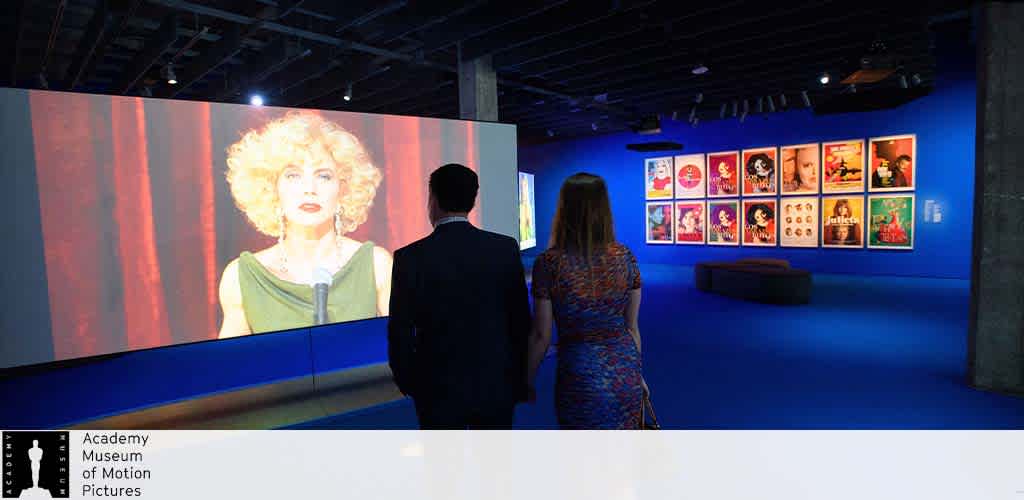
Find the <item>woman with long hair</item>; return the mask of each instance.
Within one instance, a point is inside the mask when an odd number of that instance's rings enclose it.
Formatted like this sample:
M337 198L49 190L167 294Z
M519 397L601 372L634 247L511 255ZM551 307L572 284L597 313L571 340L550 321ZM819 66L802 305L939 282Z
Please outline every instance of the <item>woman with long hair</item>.
M533 268L534 326L529 344L528 380L531 388L537 371L550 343L552 320L557 324L559 334L556 391L556 411L560 427L564 429L636 429L640 427L642 398L647 389L641 373L641 342L638 324L641 279L636 259L629 249L615 240L612 218L606 185L600 177L585 173L578 173L568 178L562 186L553 223L549 248L537 257Z

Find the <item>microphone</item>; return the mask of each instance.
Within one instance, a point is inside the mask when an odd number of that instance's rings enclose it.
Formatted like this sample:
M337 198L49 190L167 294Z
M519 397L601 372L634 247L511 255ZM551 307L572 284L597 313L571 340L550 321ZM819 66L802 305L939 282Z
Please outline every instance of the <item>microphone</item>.
M332 280L332 275L327 269L320 267L316 267L313 271L312 279L314 292L314 325L322 325L328 322L327 308L328 292L328 288Z

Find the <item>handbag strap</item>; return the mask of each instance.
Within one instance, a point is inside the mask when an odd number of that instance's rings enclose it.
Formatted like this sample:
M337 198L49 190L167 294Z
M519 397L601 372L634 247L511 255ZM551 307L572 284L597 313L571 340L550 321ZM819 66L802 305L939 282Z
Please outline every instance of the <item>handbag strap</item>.
M649 413L651 428L660 429L660 425L654 410L653 405L648 395L644 395L642 405L642 419L641 421L642 425L647 422L648 414Z

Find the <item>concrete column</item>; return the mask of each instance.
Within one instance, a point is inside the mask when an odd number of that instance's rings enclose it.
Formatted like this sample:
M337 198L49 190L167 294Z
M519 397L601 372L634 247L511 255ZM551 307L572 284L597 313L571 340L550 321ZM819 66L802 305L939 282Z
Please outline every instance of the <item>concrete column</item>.
M978 9L978 76L975 189L971 301L968 353L969 384L981 389L1024 395L1024 3L983 2Z
M469 61L459 61L459 99L460 117L467 120L498 121L497 79L493 66L491 56L483 56Z

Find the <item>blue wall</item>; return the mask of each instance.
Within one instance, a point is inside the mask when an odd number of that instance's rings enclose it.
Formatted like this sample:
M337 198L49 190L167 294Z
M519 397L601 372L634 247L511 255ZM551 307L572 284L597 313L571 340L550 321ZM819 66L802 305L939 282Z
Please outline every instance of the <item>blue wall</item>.
M526 251L529 257L546 247L560 184L570 175L583 170L604 177L609 187L617 238L632 249L640 262L687 265L706 260L725 260L758 256L790 259L793 265L813 271L873 275L898 275L969 279L974 181L975 116L976 100L972 49L964 47L958 52L946 53L947 60L939 62L936 90L930 95L893 110L865 113L818 116L804 109L762 116L750 115L742 125L735 119L717 120L694 127L663 118L661 136L640 136L629 132L519 148L519 169L536 174L536 191L538 248ZM813 249L651 245L645 244L643 159L667 155L626 151L625 144L669 139L685 145L681 154L700 153L868 137L917 133L915 249L911 251L852 249ZM942 222L924 223L924 200L934 200L942 206Z

